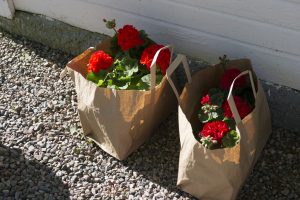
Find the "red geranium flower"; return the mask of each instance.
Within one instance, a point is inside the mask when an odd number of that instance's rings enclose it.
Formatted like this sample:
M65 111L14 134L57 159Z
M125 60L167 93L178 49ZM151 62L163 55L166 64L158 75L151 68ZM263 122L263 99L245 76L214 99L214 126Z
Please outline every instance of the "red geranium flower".
M210 104L210 97L207 93L207 95L203 96L201 100L201 104L203 105L206 104Z
M153 44L152 44L144 50L141 56L140 63L144 65L150 70L151 64L154 57L157 51L163 47L163 45ZM156 62L160 68L163 74L165 74L170 62L170 53L169 49L165 49L161 51Z
M224 121L212 121L214 122L209 122L205 123L203 128L199 135L202 136L206 137L209 136L216 140L221 144L222 138L226 135L229 130L228 126L227 125Z
M244 100L238 96L234 96L234 100L238 111L241 118L242 119L246 116L251 112L251 109L248 103ZM224 101L222 107L224 111L224 116L228 118L233 118L233 114L232 113L229 105L227 101Z
M230 69L226 70L221 79L221 88L228 90L229 90L231 85L233 81L241 72L240 70L233 68L234 69ZM237 79L235 83L235 87L241 87L245 86L246 82L246 80L244 76L243 76L238 79Z
M144 44L144 42L141 37L139 32L136 28L131 25L125 25L124 27L118 30L117 38L118 42L118 45L121 47L122 51L126 51L130 49Z
M100 50L101 51L97 51L92 54L89 60L88 68L88 72L92 72L96 73L100 71L102 69L107 69L113 64L113 60L109 55L104 52Z

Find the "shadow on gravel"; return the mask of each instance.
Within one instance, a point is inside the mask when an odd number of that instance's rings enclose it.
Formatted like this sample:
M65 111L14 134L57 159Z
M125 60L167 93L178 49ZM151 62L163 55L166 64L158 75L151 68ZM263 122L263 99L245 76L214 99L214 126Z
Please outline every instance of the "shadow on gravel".
M128 167L128 168L141 174L147 179L167 189L169 193L173 192L178 194L178 197L188 197L192 199L194 198L192 196L180 190L176 187L178 167L180 147L179 138L178 126L177 119L177 112L174 111L165 121L160 124L153 134L150 139L128 158L124 161L122 161L124 165Z
M300 168L299 147L300 140L299 133L294 132L279 128L273 127L273 131L262 153L251 174L247 179L237 199L299 199L300 195L299 184L300 176L299 172ZM167 120L163 122L153 135L151 139L142 146L127 159L123 163L128 168L141 174L147 179L165 188L170 192L175 192L179 196L194 199L191 195L179 190L176 186L180 147L177 120L177 116L175 112Z
M65 185L59 177L57 177L51 169L35 160L29 160L25 158L22 154L21 150L17 149L13 149L3 145L4 144L0 144L0 199L65 199L69 199L70 194L67 185Z
M273 131L261 155L252 172L246 181L244 186L241 191L238 199L242 200L263 199L300 199L300 154L300 149L299 145L300 141L299 133L287 130L273 126Z
M4 31L0 30L6 38L7 37L11 39L17 44L21 45L27 48L30 52L34 52L34 54L42 58L46 59L50 62L49 64L50 66L55 63L59 65L57 67L64 68L68 61L70 61L74 56L70 54L64 52L60 50L55 49L55 50L47 46L40 43L31 41L21 36L19 36L15 34L9 34ZM32 55L25 55L24 53L24 57L29 60L33 60ZM26 57L31 56L31 58Z

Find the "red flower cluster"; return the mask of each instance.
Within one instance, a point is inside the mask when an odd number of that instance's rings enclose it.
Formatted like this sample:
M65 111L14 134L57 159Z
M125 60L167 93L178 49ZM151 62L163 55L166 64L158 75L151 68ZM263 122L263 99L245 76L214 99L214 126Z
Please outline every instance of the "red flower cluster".
M228 133L229 129L227 125L224 121L215 121L206 123L205 124L201 132L200 131L201 136L207 137L208 136L212 137L213 139L218 141L221 145L222 141L222 138Z
M201 104L203 105L206 104L210 104L210 97L207 93L207 95L203 96L201 100Z
M100 71L100 70L104 70L109 68L113 63L113 59L107 54L104 52L100 50L93 53L90 58L88 66L88 72L92 72L96 73Z
M124 27L118 30L117 38L118 42L118 45L121 47L122 51L126 51L130 49L144 44L144 42L141 37L139 32L136 28L131 25L125 25Z
M144 65L150 70L151 64L155 55L157 51L163 47L163 45L153 44L144 50L141 56L140 63ZM157 63L161 70L163 75L165 75L170 62L170 53L169 49L164 49L166 50L162 50L159 55L157 61Z
M231 85L233 81L241 72L240 70L234 68L232 69L226 70L226 71L223 75L221 79L221 88L228 90L229 90ZM239 78L238 78L235 83L235 87L241 87L245 86L246 82L246 80L244 76L243 76Z
M248 103L244 100L238 96L234 96L234 100L238 111L241 118L242 119L246 116L251 112L251 109ZM222 107L224 111L224 116L228 118L233 118L233 114L232 113L229 105L227 101L224 101Z

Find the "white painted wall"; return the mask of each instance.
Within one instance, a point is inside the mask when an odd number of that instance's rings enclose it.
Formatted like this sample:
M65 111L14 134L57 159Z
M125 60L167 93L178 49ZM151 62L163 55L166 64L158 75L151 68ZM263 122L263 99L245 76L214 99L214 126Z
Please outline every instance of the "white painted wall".
M116 18L119 27L125 24L132 24L140 29L144 29L154 40L165 44L170 43L175 46L176 51L212 62L217 62L217 58L222 54L226 54L233 58L249 57L252 61L258 76L262 79L294 88L300 89L300 0L184 0L42 0L13 0L16 9L45 15L88 30L108 34L112 34L111 30L107 30L102 22L103 18L111 19Z
M7 18L12 19L15 11L14 8L13 1L11 0L0 0L0 16L6 17Z

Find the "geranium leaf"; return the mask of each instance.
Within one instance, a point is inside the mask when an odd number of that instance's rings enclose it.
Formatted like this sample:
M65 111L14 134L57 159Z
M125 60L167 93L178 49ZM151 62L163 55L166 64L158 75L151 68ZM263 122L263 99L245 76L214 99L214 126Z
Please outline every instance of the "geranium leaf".
M208 93L209 95L210 96L211 96L218 93L222 93L223 91L219 88L211 88Z
M134 64L136 65L131 66L131 67L126 69L125 74L130 77L131 76L135 73L138 72L139 68L138 69L138 65Z
M95 75L101 79L105 79L106 75L107 77L108 72L105 70L101 70Z
M201 144L206 148L211 149L217 144L217 141L215 140L213 140L213 138L209 136L205 137L202 137L200 140Z
M111 47L110 48L114 56L115 54L116 56L117 52L121 52L120 49L120 47L118 45L117 34L116 34L112 37L111 42Z
M204 113L203 110L200 110L198 113L198 117L201 122L203 123L207 123L208 122L210 118L209 119L209 115Z
M209 118L212 119L216 120L217 118L218 120L219 114L216 112L209 112L211 113L207 113L209 114Z
M119 89L123 89L122 90L128 89L128 87L130 83L127 82L125 85L119 87Z
M235 129L236 124L234 120L235 119L229 118L225 118L222 120L226 123L230 130Z
M210 96L210 97L212 104L216 105L220 107L222 106L224 99L225 96L223 92L219 92L217 93L216 93Z
M214 112L211 112L207 113L208 118L207 122L214 121L216 121L219 117L218 113L213 111Z
M97 75L95 73L91 72L90 71L87 75L86 79L95 83L98 83L99 77L97 77Z
M234 130L231 130L230 132L225 135L222 139L222 143L225 147L230 148L235 146L239 142L240 138L239 134Z
M150 87L151 83L150 74L148 74L144 76L141 78L141 81L145 83Z
M202 123L206 123L210 121L211 119L210 120L209 115L208 115L202 114L204 115L198 115L200 120Z
M135 89L140 90L148 90L149 89L149 85L141 80L137 83L138 84L131 86Z
M221 120L224 118L224 113L223 108L219 107L221 108L219 108L215 111L218 113L219 117L218 119Z
M157 85L160 84L161 80L162 82L163 76L161 73L162 72L160 72L156 74L156 83Z
M147 35L145 31L144 30L140 30L139 32L142 39L146 40L147 39Z
M104 80L99 80L97 86L100 87L104 85Z
M118 60L116 64L115 65L115 69L113 70L118 71L126 71L126 69L124 65L122 65L122 63Z
M111 88L112 88L113 85L114 87L113 80L109 79L108 81L107 79L107 86Z
M120 89L115 85L108 85L107 88L114 89Z

